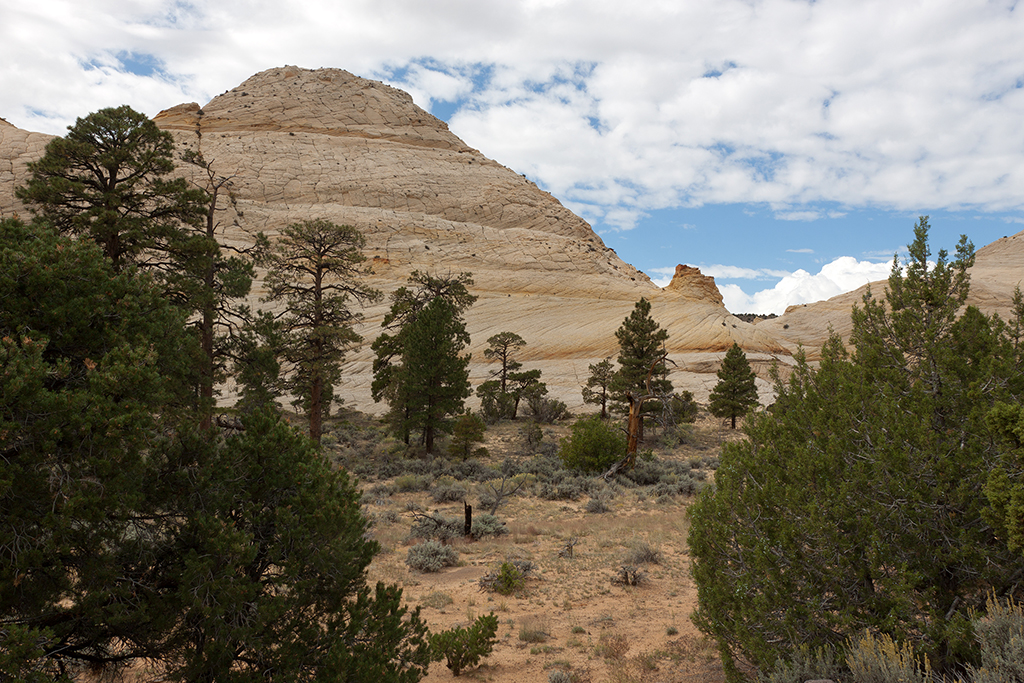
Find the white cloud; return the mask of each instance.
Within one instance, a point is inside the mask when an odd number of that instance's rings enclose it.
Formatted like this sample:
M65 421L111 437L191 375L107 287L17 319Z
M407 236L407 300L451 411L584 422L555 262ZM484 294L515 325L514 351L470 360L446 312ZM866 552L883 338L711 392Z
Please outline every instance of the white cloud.
M396 73L421 106L456 100L464 105L450 121L454 132L495 159L536 180L581 213L616 229L628 229L646 212L668 207L751 202L769 203L783 219L808 220L841 214L804 210L813 202L906 209L921 207L991 211L1024 210L1024 89L1023 14L1010 3L973 0L907 4L873 0L854 3L776 0L626 4L618 0L525 0L496 3L454 0L439 5L416 0L114 0L6 2L0 42L0 116L23 128L60 134L73 119L101 107L127 103L150 114L185 101L204 102L261 70L286 64L338 67L379 79ZM147 77L130 73L122 58L130 53L150 59L162 68Z
M783 314L788 306L824 300L855 289L865 284L887 278L891 269L891 263L875 263L844 256L824 265L816 275L802 269L786 274L771 288L749 294L736 284L719 284L726 308L733 313L768 313Z

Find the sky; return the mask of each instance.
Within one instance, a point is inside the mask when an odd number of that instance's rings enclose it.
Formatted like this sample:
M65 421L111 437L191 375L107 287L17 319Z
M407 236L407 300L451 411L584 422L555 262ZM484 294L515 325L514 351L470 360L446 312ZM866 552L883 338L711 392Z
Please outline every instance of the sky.
M1011 0L652 0L198 0L0 0L0 116L20 128L60 135L77 118L103 107L127 104L150 115L185 101L203 104L259 71L284 65L339 68L401 88L483 154L528 177L586 220L621 257L665 285L680 262L715 278L730 312L782 313L786 306L824 299L887 276L894 256L911 241L917 216L930 215L932 248L953 251L961 233L979 247L1024 229L1024 4Z

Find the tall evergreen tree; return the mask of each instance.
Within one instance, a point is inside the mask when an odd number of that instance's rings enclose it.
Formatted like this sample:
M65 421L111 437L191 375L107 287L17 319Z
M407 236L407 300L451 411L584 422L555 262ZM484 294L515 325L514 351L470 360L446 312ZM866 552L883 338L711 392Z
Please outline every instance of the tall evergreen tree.
M929 262L926 218L917 224L907 265L895 259L886 301L875 300L870 291L853 315L852 356L836 336L827 343L816 371L801 358L788 382L777 382L773 410L755 414L744 426L749 439L726 445L714 483L691 509L690 545L698 591L697 625L719 641L724 661L732 671L736 655L764 668L804 647L842 646L847 638L867 628L910 642L942 673L972 661L976 651L969 624L989 593L1020 597L1019 560L989 524L988 502L981 492L1000 455L985 425L986 416L1011 385L1012 360L1003 324L970 308L957 319L968 290L967 271L974 258L969 242L961 240L954 261L941 250L933 266Z
M419 430L427 453L433 453L436 434L451 432L451 417L462 411L464 400L470 393L468 374L469 355L460 355L470 340L461 315L477 298L466 289L474 282L468 272L444 278L414 271L409 280L413 288L402 287L392 295L393 304L383 323L384 332L371 345L375 353L374 378L371 389L375 401L387 400L390 407L389 418L393 429L408 445L412 430Z
M283 356L291 365L289 386L302 403L308 417L310 437L319 444L323 417L329 410L333 385L340 379L340 366L346 350L363 340L353 329L361 314L352 310L350 301L371 302L380 299L380 293L361 282L361 277L367 273L362 266L366 259L361 252L366 239L354 228L319 219L291 224L285 228L267 258L268 272L265 280L268 290L266 300L284 302L285 310L281 320L283 331Z
M125 667L140 661L174 681L248 681L256 678L417 681L424 675L431 657L422 620L402 606L400 589L379 584L374 592L365 585L365 570L378 546L365 537L366 521L360 514L357 487L320 457L312 443L267 411L247 415L243 434L223 439L190 429L195 360L201 353L180 309L170 305L148 277L131 269L118 273L92 242L64 238L42 226L27 227L17 221L0 222L0 426L0 678L15 680L71 680L82 668L113 678Z
M615 334L619 343L620 351L617 359L619 366L609 386L613 403L621 412L627 410L628 400L625 394L630 393L635 397L646 395L648 391L647 379L650 372L650 390L656 395L669 395L673 389L671 382L667 379L668 371L664 363L654 363L664 355L663 349L669 335L651 316L651 303L642 297ZM644 405L644 413L660 412L660 402L650 401ZM651 373L652 363L655 367Z
M51 140L40 160L27 165L32 174L26 186L16 189L16 195L36 213L63 233L85 235L99 244L116 271L160 251L165 251L183 240L182 224L199 225L207 199L205 191L189 188L184 179L169 177L174 168L172 135L158 128L149 118L127 106L100 110L76 121L65 137Z
M148 449L162 434L174 431L187 418L199 349L185 329L184 313L169 304L149 279L128 270L118 274L92 241L69 239L42 225L28 227L17 221L0 221L0 416L0 624L0 639L14 634L32 646L32 655L20 663L0 660L0 667L18 666L57 679L77 664L111 665L145 655L153 633L166 628L168 616L149 607L156 594L150 590L160 543L173 535L174 520L166 513L175 506L171 490L162 488L162 460ZM0 652L14 653L6 641ZM21 675L3 671L16 681Z
M754 374L742 349L735 342L725 356L721 367L717 373L719 381L710 394L709 411L717 417L731 418L731 428L736 429L736 418L746 414L749 409L758 403L758 395Z

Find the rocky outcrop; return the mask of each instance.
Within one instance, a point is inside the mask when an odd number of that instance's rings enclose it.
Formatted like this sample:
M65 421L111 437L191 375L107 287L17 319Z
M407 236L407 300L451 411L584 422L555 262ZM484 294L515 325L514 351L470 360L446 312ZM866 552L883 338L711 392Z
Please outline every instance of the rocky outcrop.
M672 279L665 289L670 292L676 293L685 300L712 303L723 304L722 296L716 285L713 277L703 275L698 268L680 264L676 268Z
M817 359L821 348L832 330L846 340L852 331L851 312L854 305L860 305L869 287L873 297L883 298L887 290L887 282L883 280L863 286L855 291L842 294L825 301L790 307L782 316L761 322L756 325L793 351L801 344L809 359ZM1015 287L1024 287L1024 231L1002 238L977 250L974 265L970 270L971 284L967 304L976 306L987 314L997 313L1005 321L1012 315L1012 300Z
M21 130L0 117L0 217L6 217L18 213L27 217L27 213L14 196L15 188L25 183L29 176L26 164L37 159L42 155L46 145L53 136Z
M201 152L219 175L231 178L234 201L220 216L231 240L244 244L258 231L273 237L284 225L307 218L324 218L361 229L368 241L366 251L373 265L372 284L387 293L402 285L412 271L472 272L479 301L468 312L467 321L473 340L472 381L479 384L490 370L481 353L488 337L505 329L519 334L529 343L521 357L528 368L539 367L553 395L577 408L590 364L618 353L614 332L642 296L651 301L653 316L671 333L667 349L678 364L672 381L703 398L714 384L714 376L688 370L690 356L713 359L736 341L751 354L786 354L786 349L762 330L737 319L725 309L713 279L681 265L672 284L663 291L604 244L589 225L525 177L489 159L451 133L446 124L415 105L407 93L338 69L309 70L288 66L261 72L206 104L189 103L171 107L155 117L156 124L174 134L179 148ZM49 138L0 123L0 175L0 212L24 211L13 198L13 186L25 180L24 162L38 157ZM369 396L371 358L367 348L352 353L341 393L362 409L375 409ZM387 303L366 310L363 338L375 338Z

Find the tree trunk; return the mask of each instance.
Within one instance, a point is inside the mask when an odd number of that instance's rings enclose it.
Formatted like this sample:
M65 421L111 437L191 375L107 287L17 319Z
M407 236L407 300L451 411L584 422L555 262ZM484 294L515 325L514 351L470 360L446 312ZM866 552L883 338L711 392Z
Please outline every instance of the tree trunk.
M322 394L323 380L318 376L314 376L312 383L310 397L309 422L309 433L312 440L319 445L321 440L322 420Z

